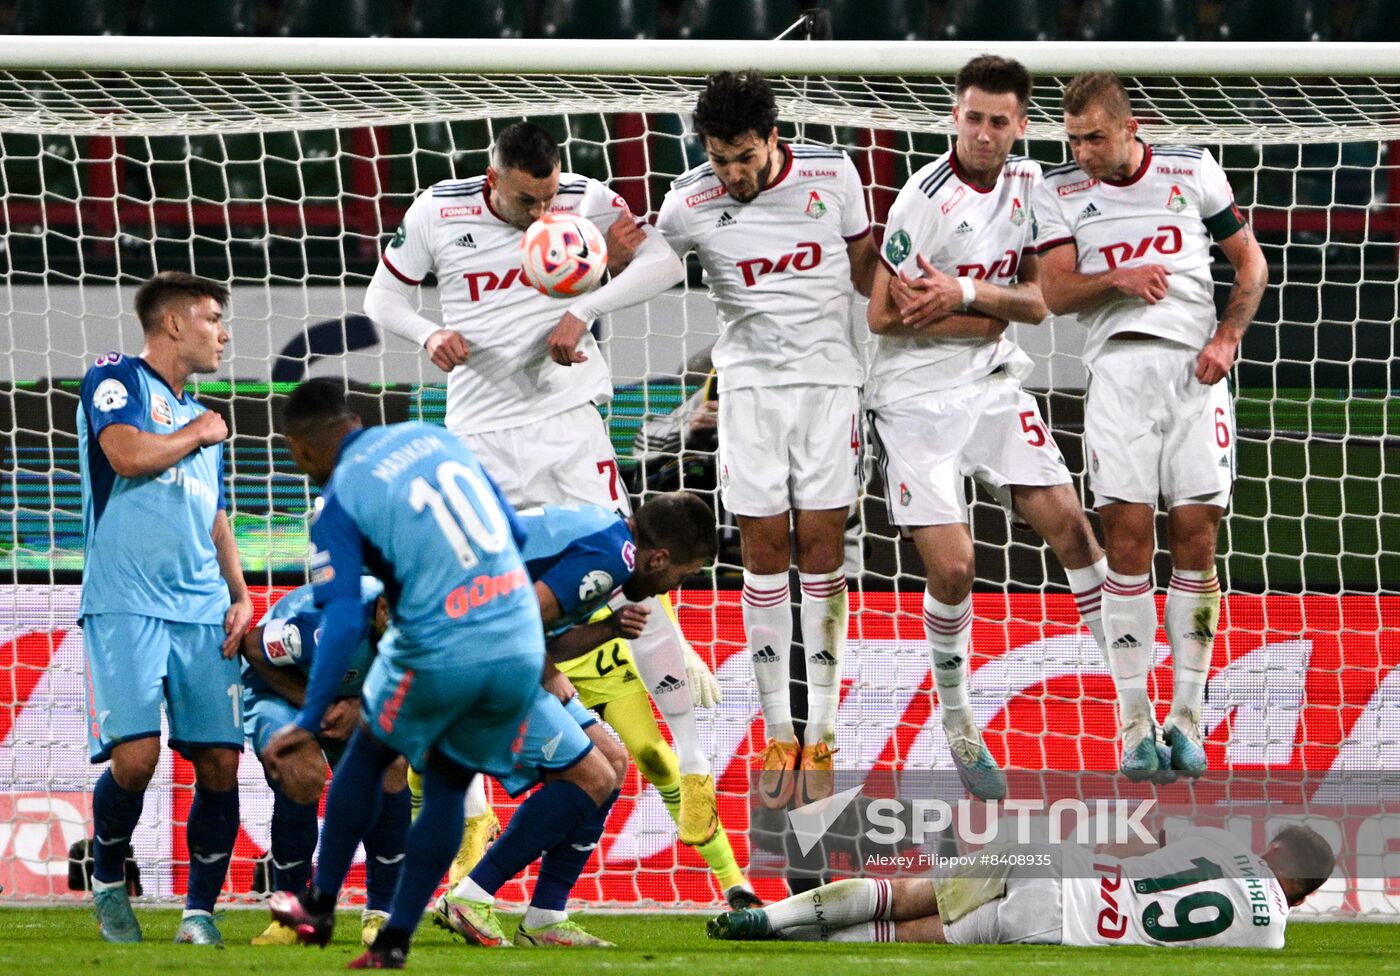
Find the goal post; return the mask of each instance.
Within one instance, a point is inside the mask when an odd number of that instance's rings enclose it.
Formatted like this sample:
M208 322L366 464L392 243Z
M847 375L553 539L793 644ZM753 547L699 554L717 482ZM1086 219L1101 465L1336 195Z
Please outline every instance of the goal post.
M412 197L438 179L481 173L496 129L525 115L542 121L561 141L565 168L608 181L638 214L654 217L671 179L704 160L688 122L701 76L716 69L764 68L779 94L782 134L847 149L860 169L877 235L903 181L950 144L953 73L970 58L989 51L1019 59L1038 77L1025 151L1047 164L1065 160L1058 92L1079 70L1115 70L1126 78L1149 142L1206 145L1221 161L1273 267L1270 289L1236 369L1239 479L1220 545L1226 604L1206 715L1212 760L1264 775L1395 769L1400 762L1400 500L1396 258L1400 223L1400 46L1384 44L1197 44L487 41L12 37L0 39L0 251L8 286L0 300L0 770L0 881L6 897L65 898L67 846L90 831L81 634L75 623L82 548L75 421L77 382L99 354L141 346L130 306L136 285L156 270L185 269L232 282L230 357L195 390L229 418L229 513L260 608L303 578L309 490L273 432L278 399L303 376L346 376L368 422L443 418L443 377L419 351L363 317L363 289ZM993 754L1016 768L1113 768L1112 681L1077 616L1054 557L981 495L972 506L978 560L970 695ZM838 733L841 766L948 767L931 704L917 559L891 528L880 485L869 479L851 538L852 626ZM698 381L687 369L713 343L719 325L697 273L683 287L599 324L617 393L606 414L623 466L635 473L637 427L678 408ZM680 594L682 626L719 675L725 702L700 720L736 849L745 856L747 768L762 742L736 591L737 564L730 530L715 577ZM679 846L657 792L632 774L579 894L614 907L709 905L716 892L700 858ZM1082 474L1083 332L1072 320L1012 328L1036 365L1028 380L1077 480ZM191 769L165 757L136 838L148 894L171 900L181 892ZM244 821L229 888L246 894L268 840L269 793L250 754L241 765ZM1393 881L1336 881L1319 910L1369 915L1400 912ZM703 455L670 458L686 486L714 492ZM1154 681L1171 682L1162 636ZM436 290L422 289L425 314L438 315Z

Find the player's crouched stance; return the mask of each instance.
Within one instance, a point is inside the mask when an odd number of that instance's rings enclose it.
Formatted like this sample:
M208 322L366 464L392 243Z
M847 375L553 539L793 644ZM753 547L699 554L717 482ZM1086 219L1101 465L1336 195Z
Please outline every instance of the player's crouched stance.
M369 626L345 669L316 741L306 741L294 752L283 757L278 772L265 763L268 783L274 793L270 849L272 891L299 892L307 886L318 836L317 809L326 780L327 762L334 770L343 755L346 742L359 723L362 686L389 620L383 584L370 575L360 579L361 609ZM313 586L307 584L284 595L244 638L243 710L245 731L259 760L264 760L268 741L277 730L295 721L305 698L307 680L315 655L323 618L314 606ZM377 821L365 836L367 904L362 916L361 942L370 946L386 919L403 860L405 837L409 826L410 804L406 784L406 764L400 757L386 771ZM256 945L289 945L298 941L294 930L275 921L251 942Z
M1257 857L1228 831L1197 827L1183 839L1135 856L1118 857L1073 846L1014 845L1001 849L1002 863L1033 860L1041 863L998 870L979 863L969 873L936 879L855 879L832 883L763 908L729 912L706 923L710 938L729 940L772 939L847 942L926 942L946 944L1031 944L1283 948L1288 913L1327 880L1336 864L1333 852L1321 835L1302 825L1281 830Z

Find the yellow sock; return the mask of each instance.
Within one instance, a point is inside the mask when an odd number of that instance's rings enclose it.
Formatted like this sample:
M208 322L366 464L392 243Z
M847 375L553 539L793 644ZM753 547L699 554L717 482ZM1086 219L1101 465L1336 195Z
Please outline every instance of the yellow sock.
M420 812L423 800L423 786L422 775L410 766L407 775L408 786L410 791L411 819L416 820Z
M680 771L677 757L660 732L645 691L636 693L606 703L606 721L617 733L645 779L656 787L672 820L678 822L680 801ZM746 885L745 878L735 858L725 830L722 825L711 839L695 848L712 870L723 892L737 885Z

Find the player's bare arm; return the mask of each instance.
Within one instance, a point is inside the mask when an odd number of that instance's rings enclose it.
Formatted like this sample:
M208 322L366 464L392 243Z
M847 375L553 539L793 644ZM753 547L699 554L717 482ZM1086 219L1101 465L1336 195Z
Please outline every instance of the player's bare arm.
M221 574L228 587L231 603L225 615L224 627L226 636L222 646L223 657L230 660L237 655L240 643L250 624L252 617L252 607L251 598L244 578L235 540L225 511L221 510L216 513L211 533Z
M166 470L194 451L206 446L220 443L228 437L228 428L221 415L210 409L185 426L169 434L142 431L131 425L115 423L104 428L99 435L99 444L116 474L125 478L135 478L157 474Z
M570 312L566 312L559 322L551 332L547 340L550 357L557 364L567 366L588 361L588 357L578 348L578 344L583 335L588 329L588 324Z
M608 258L608 270L610 274L616 275L626 268L645 239L645 233L628 206L624 204L621 212L609 227L605 235Z
M605 643L619 638L631 640L640 637L650 611L647 607L637 604L626 604L604 619L578 625L547 641L546 650L550 659L556 662L567 661L587 654Z
M881 335L916 337L960 338L991 340L999 337L1007 327L1007 321L976 313L959 313L955 311L943 311L944 302L935 298L927 302L915 313L912 321L906 320L906 311L922 296L924 279L910 279L905 275L893 276L882 262L877 266L876 277L870 303L867 309L867 321L872 332ZM955 308L961 305L961 290L959 286Z
M300 709L304 703L306 684L305 676L293 668L280 668L271 664L264 653L262 640L264 627L253 627L243 635L240 649L243 657L256 674L265 682L274 693Z
M981 279L972 279L976 297L969 307L973 310L1005 321L1037 324L1043 321L1049 313L1039 281L1039 262L1032 254L1024 254L1018 267L1017 280L1011 285L1000 285Z
M1209 385L1219 382L1233 367L1241 339L1256 315L1268 282L1268 264L1257 241L1247 225L1218 244L1235 270L1235 279L1222 317L1214 335L1200 353L1195 374L1197 381Z
M878 255L873 243L873 235L869 233L847 244L847 253L851 271L851 281L856 291L864 297L871 297L873 288L876 270L880 263Z
M1084 274L1076 270L1077 252L1072 243L1065 243L1040 254L1041 270L1040 286L1048 309L1053 314L1072 314L1093 310L1106 302L1125 296L1139 299L1150 305L1162 300L1167 294L1170 271L1160 264L1135 265L1092 274Z

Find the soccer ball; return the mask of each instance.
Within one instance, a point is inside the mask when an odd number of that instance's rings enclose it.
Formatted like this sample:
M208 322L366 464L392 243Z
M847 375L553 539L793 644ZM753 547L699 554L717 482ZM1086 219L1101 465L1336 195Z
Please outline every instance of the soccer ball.
M558 298L572 298L586 293L597 286L607 266L607 251L604 236L591 221L574 214L545 214L525 231L521 253L522 270L527 281L544 294Z

